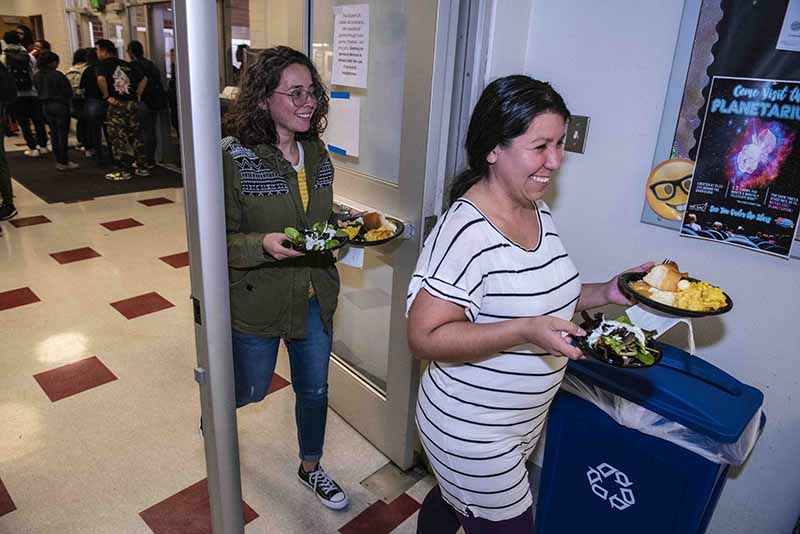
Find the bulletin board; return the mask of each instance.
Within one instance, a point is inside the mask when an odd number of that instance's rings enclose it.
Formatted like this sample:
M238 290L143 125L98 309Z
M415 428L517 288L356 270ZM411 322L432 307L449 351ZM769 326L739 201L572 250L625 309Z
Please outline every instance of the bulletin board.
M800 80L800 51L779 48L778 43L790 3L800 0L685 0L663 115L652 167L672 176L673 187L668 192L675 196L688 195L688 182L682 180L691 172L702 130L709 92L714 76L722 76L787 80ZM642 222L680 231L683 220L681 198L674 198L671 204L675 210L650 198L645 200L642 215ZM800 257L800 244L795 243L793 257ZM650 182L645 188L645 196L649 196ZM800 233L795 229L795 240L800 240Z

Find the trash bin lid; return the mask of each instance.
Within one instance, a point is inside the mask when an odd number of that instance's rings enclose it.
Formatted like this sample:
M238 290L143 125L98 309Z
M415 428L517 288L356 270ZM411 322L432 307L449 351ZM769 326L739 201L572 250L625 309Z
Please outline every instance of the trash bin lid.
M743 431L763 402L763 394L760 390L742 383L720 369L701 359L669 345L658 343L663 352L663 358L657 365L644 369L629 369L614 367L591 359L569 362L568 371L587 384L594 385L637 404L668 419L723 443L732 443L738 440Z

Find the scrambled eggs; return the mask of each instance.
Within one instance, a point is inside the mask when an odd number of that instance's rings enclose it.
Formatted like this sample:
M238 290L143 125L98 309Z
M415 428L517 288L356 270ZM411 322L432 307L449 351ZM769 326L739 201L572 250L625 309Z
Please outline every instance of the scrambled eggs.
M356 237L360 230L360 226L356 225L353 225L345 227L341 229L348 234L348 239L352 240Z
M695 311L715 310L723 307L728 303L721 289L705 282L700 281L698 282L691 282L689 288L675 293L674 306L680 308Z
M367 231L365 235L365 241L375 241L388 238L394 236L395 229L388 225L384 225L379 228Z

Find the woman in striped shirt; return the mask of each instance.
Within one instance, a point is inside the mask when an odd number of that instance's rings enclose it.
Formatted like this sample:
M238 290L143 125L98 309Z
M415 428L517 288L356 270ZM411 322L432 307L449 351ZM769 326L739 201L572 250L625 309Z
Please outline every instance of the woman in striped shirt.
M537 443L550 403L561 382L568 358L582 358L581 351L571 345L569 336L586 334L570 320L575 311L612 303L627 304L614 279L600 284L582 284L577 270L564 249L543 196L552 177L561 164L568 109L560 95L548 84L520 75L497 79L485 89L472 115L467 136L468 169L452 185L449 208L426 241L411 282L408 298L408 341L415 356L431 362L421 382L416 417L420 437L439 483L427 496L419 516L418 533L454 534L461 525L467 534L495 532L533 533L532 501L525 462Z

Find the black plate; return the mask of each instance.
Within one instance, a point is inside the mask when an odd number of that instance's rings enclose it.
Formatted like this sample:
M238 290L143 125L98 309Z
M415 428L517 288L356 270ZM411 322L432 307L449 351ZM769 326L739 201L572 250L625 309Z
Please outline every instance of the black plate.
M321 254L334 251L339 249L343 247L348 243L347 239L343 238L340 242L340 244L333 248L322 250L307 250L301 245L296 244L288 239L283 241L283 246L306 254Z
M635 358L629 359L627 365L622 358L615 354L608 355L592 348L584 337L576 337L572 336L572 345L576 346L586 355L596 360L612 366L630 369L641 369L651 367L659 362L663 355L661 350L655 346L657 353L653 355L654 359L653 364L646 364Z
M404 223L396 218L390 217L385 217L386 220L393 223L396 227L396 231L394 235L383 239L374 241L352 240L347 241L348 245L364 247L375 246L384 244L402 235L404 231Z
M641 272L637 273L624 273L619 276L618 281L618 285L621 292L630 298L640 302L654 309L674 316L683 317L702 317L720 315L728 312L732 309L733 305L732 299L725 293L723 293L727 302L725 306L716 310L700 311L687 310L660 303L636 292L631 286L631 284L642 279L647 274ZM693 282L701 281L694 278L685 278Z

